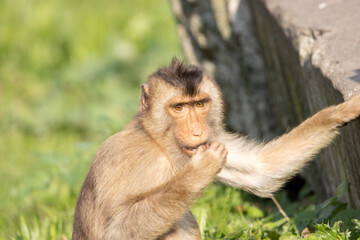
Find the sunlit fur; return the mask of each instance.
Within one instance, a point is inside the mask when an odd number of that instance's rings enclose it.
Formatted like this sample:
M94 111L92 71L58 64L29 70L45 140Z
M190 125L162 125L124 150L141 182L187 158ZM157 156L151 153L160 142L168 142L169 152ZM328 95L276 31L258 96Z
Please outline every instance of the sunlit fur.
M344 124L357 118L360 113L360 94L352 99L336 106L329 107L319 112L288 133L271 141L267 144L260 144L235 135L221 134L218 139L219 142L224 142L229 152L226 165L218 175L218 179L225 183L251 192L259 196L265 197L269 197L283 186L285 182L301 170L312 158L316 154L323 148L327 146L338 133L338 128Z
M209 141L215 139L222 128L222 104L220 92L214 81L203 75L201 81L194 85L197 89L182 88L163 79L156 74L149 77L142 90L140 111L124 130L107 139L101 147L97 154L82 188L75 213L73 239L201 239L200 232L197 223L188 209L205 187L211 183L224 164L227 152L223 144L215 143L208 147L201 146L191 158L179 147L174 128L175 121L171 117L166 110L169 100L178 97L189 100L190 95L195 98L201 93L212 97L212 104L205 121L209 126ZM186 66L181 64L178 60L174 60L165 70L173 71L178 77L189 76ZM189 69L196 72L201 69L193 67Z
M183 164L188 160L188 156L186 156L178 146L174 138L173 127L174 121L167 112L165 107L169 101L171 99L177 96L189 96L185 88L180 88L169 83L158 77L158 75L152 75L145 84L149 86L149 93L150 99L147 108L144 112L140 113L141 121L145 129L163 149L170 159L173 159L175 165L181 166ZM212 101L210 111L207 117L207 122L210 127L211 125L209 141L215 140L215 139L223 129L223 104L221 92L215 82L204 74L202 80L198 83L197 90L195 90L211 96ZM181 68L186 68L187 66L182 64L176 59L167 67L177 72L183 73L184 71L179 71L173 66L175 65ZM145 93L143 91L142 96L145 97ZM190 69L195 69L192 65Z
M338 127L358 117L360 113L360 95L342 104L324 109L288 133L266 144L248 140L247 138L225 132L223 126L223 104L221 92L215 82L209 78L197 66L188 66L174 59L169 66L161 69L154 73L143 86L140 102L140 111L122 132L117 133L105 141L96 155L81 191L75 212L73 240L115 239L201 239L196 221L188 209L193 202L199 197L203 189L211 183L216 176L222 182L251 192L260 196L267 197L280 188L288 179L301 170L306 163L322 148L329 144L338 133ZM211 108L203 124L208 124L209 136L208 143L214 141L212 145L200 146L192 157L181 150L174 125L178 123L166 112L169 100L180 97L182 99L196 98L201 92L211 97ZM227 159L225 164L227 150Z

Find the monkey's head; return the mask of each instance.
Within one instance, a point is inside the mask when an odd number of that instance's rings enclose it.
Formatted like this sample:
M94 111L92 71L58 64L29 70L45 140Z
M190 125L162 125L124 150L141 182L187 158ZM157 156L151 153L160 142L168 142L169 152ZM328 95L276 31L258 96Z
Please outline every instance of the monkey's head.
M168 67L164 67L159 69L149 77L148 81L142 85L142 92L140 102L140 112L145 129L156 139L162 139L165 141L175 141L177 147L183 152L190 156L193 155L198 147L212 140L223 128L223 105L222 96L218 86L214 81L205 75L201 68L193 65L186 65L174 58Z

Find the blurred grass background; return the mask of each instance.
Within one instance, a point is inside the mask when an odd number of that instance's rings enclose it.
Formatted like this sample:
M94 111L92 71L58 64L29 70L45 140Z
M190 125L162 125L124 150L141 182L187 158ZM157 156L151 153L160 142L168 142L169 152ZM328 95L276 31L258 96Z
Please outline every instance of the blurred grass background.
M173 56L183 57L168 1L112 0L99 1L43 0L0 0L0 240L15 239L35 240L52 239L71 239L73 216L78 194L95 153L105 139L122 128L137 111L141 82L158 67L168 64ZM342 220L351 231L344 232L344 227L329 228L326 224L318 227L325 237L312 239L324 239L331 234L336 239L344 239L351 234L360 234L360 221L349 224L360 215L360 210L347 209L336 197L316 207L313 197L305 198L310 189L303 189L301 195L306 207L299 208L299 202L290 203L283 192L278 197L287 213L294 217L287 223L270 201L258 199L247 193L214 183L192 208L205 239L298 239L302 229L312 223Z
M174 55L182 57L174 21L168 1L143 0L122 1L108 0L104 1L40 0L2 0L0 4L0 239L10 239L16 237L22 239L69 239L72 231L72 219L78 193L96 150L107 137L120 130L137 111L140 85L153 70L168 63Z

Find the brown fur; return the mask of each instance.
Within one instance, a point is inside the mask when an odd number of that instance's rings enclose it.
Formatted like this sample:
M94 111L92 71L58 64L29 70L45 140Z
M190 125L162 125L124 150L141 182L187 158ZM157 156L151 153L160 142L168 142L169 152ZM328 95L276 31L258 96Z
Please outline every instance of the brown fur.
M262 197L269 197L283 186L285 182L301 170L320 150L328 145L338 133L338 128L355 119L360 115L360 94L350 100L336 106L332 106L322 110L302 123L297 127L288 133L271 141L267 144L259 144L240 137L224 133L216 140L224 142L229 152L226 164L217 177L223 182L232 186L244 189Z
M223 144L215 143L200 147L193 156L186 154L180 145L193 146L207 142L214 133L210 126L214 122L209 114L210 106L209 93L201 91L201 86L204 82L197 79L197 83L190 88L180 88L160 78L155 74L143 85L139 113L122 132L116 134L108 139L101 147L97 154L82 188L79 198L75 215L73 239L200 239L200 233L196 222L188 210L190 205L201 193L204 188L211 183L225 162L227 152ZM190 75L198 76L194 67L187 71L183 65L173 61L169 68L162 71L173 77L177 74L178 82L183 76L187 81L191 81ZM190 109L188 114L182 115L176 112L169 113L175 104L179 103L186 104L186 108ZM208 101L206 107L197 110L195 103L204 99ZM190 96L189 91L195 87L197 91ZM208 84L214 84L210 79ZM198 128L204 129L199 133Z
M360 96L342 104L324 109L290 132L266 144L258 144L239 136L226 133L223 129L223 105L221 93L214 81L210 79L197 67L185 65L174 59L169 67L162 68L152 75L142 88L140 103L140 111L124 130L107 139L98 151L82 187L75 212L73 240L115 239L201 239L196 221L188 209L205 187L211 183L216 175L224 183L247 190L261 196L267 197L277 190L292 176L296 173L322 148L329 144L338 132L338 127L360 115ZM195 107L196 102L207 98L207 111ZM183 104L185 110L180 112L173 111L176 104ZM198 147L190 154L186 147Z

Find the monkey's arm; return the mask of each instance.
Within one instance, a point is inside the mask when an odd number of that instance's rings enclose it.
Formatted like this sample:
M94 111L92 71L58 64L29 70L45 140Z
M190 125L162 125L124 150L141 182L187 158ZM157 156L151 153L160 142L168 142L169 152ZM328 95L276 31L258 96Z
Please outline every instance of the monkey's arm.
M319 112L305 121L297 127L288 133L265 144L258 144L250 142L243 138L236 137L229 135L222 136L219 140L225 143L229 152L227 162L222 170L218 175L219 180L225 183L251 192L259 196L266 197L270 197L272 193L276 191L283 186L286 181L300 171L308 161L323 148L329 144L338 133L338 128L346 123L351 121L358 117L360 113L360 95L350 100L338 105L329 107Z
M224 164L226 157L226 150L224 144L215 154L208 151L204 153L204 149L194 155L190 162L186 165L172 178L167 182L146 192L135 194L131 194L121 203L111 210L114 214L107 227L107 234L105 239L112 239L116 238L125 239L156 239L171 230L174 225L179 221L188 210L189 206L201 193L202 189L212 182L216 175Z

